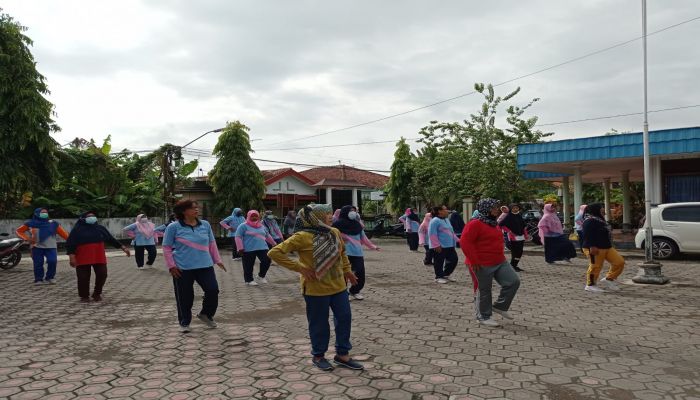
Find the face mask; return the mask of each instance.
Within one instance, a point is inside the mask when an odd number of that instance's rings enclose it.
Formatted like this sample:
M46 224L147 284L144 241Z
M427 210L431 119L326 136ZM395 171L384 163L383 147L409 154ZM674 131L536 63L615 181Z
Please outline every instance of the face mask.
M148 218L141 218L140 221L142 223L147 223L149 221Z
M43 219L48 219L49 215L48 213L41 213L40 212L39 217Z
M266 218L269 219L274 219L274 215L266 215Z
M359 216L357 212L353 211L350 211L348 214L348 218L351 220L356 220L358 217Z
M90 216L85 218L86 223L91 224L95 224L97 221L97 217L93 216Z

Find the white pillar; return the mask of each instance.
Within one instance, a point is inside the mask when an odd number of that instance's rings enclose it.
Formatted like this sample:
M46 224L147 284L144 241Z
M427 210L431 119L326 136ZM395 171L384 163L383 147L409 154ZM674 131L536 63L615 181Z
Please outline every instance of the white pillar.
M630 202L629 179L629 170L624 170L626 171L622 171L622 177L621 181L623 201L623 221L622 228L623 232L631 232L631 207Z
M470 219L471 215L468 214L468 203L467 198L464 198L462 201L462 216L464 221L468 221Z
M562 194L562 201L563 203L562 210L564 218L564 223L566 228L571 228L570 223L571 225L570 214L570 202L569 181L569 177L565 175L562 179L562 188L561 186Z
M327 189L326 187L326 204L328 204L332 205L332 188L328 187Z
M604 178L603 187L604 194L605 214L605 220L609 222L611 219L611 210L610 199L611 179L609 178Z
M582 173L580 167L576 167L574 173L574 210L578 211L583 202L582 200L583 190Z
M359 208L358 197L358 189L352 189L352 205L357 208L358 206Z

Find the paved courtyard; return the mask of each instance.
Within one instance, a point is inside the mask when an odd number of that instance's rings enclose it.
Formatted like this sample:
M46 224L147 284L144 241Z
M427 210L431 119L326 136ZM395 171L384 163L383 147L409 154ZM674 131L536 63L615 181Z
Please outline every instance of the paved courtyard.
M422 254L409 253L402 241L379 241L383 251L367 253L367 300L353 302L353 354L367 366L364 372L337 369L331 373L315 370L310 362L303 301L296 276L273 265L268 286L244 287L240 264L227 259L228 272L217 271L221 289L218 330L209 330L195 320L192 334L178 333L171 281L159 257L158 268L137 272L131 258L111 257L104 303L79 304L74 273L65 261L60 262L57 286L33 287L31 267L26 263L0 274L0 398L20 399L189 398L392 399L700 399L700 264L696 261L666 263L664 271L675 283L661 287L624 285L622 292L597 295L583 292L585 264L581 258L572 265L546 266L541 255L525 255L521 287L512 310L517 318L496 329L482 328L474 322L470 280L460 260L458 284L438 285L432 282L432 269L422 266ZM637 260L629 260L623 281L635 274Z

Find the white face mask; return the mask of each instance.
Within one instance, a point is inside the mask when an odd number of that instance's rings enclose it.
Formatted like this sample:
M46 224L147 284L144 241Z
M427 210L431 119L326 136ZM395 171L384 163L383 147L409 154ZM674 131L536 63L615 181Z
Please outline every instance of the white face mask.
M356 220L359 216L359 214L358 213L354 211L350 211L348 214L348 218L351 220Z
M141 218L140 221L142 223L147 223L149 221L147 217L143 217L145 218Z

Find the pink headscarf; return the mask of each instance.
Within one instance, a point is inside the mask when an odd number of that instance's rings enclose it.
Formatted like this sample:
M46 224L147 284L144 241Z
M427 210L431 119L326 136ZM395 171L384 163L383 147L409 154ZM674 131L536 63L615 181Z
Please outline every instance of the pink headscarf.
M261 228L262 224L260 220L260 215L258 211L256 210L249 210L247 214L246 224L254 228ZM258 220L256 221L252 221L250 217L254 215L258 215Z
M141 222L141 218L145 216L145 214L139 214L136 218L136 225L139 232L148 239L152 238L154 235L154 230L155 226L152 222L148 221L149 222L143 223Z
M432 214L430 213L426 213L422 222L419 228L419 232L420 230L424 230L427 231L431 220L432 218Z
M553 204L546 204L544 207L544 215L540 220L538 224L538 229L545 235L551 233L563 234L563 228L562 224L553 208Z
M339 219L340 215L341 209L336 209L333 214L332 219L333 223L334 222Z
M405 215L410 215L412 213L412 209L411 208L407 208L405 211Z

